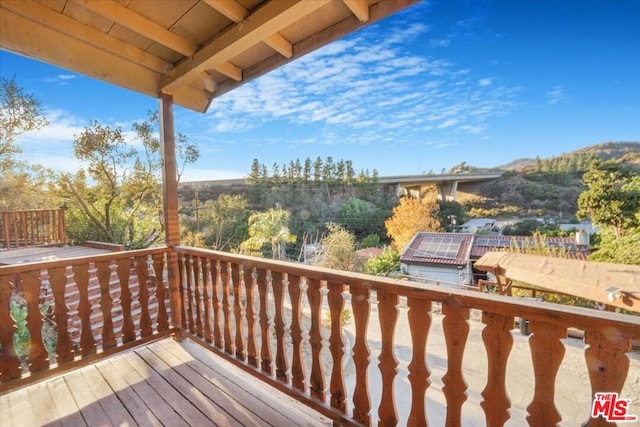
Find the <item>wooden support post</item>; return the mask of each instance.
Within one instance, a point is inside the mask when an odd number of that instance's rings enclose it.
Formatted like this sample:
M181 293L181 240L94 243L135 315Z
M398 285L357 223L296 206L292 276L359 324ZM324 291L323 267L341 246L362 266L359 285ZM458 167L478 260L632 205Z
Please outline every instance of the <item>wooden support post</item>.
M182 327L180 288L180 278L177 255L173 247L180 244L178 208L177 178L173 108L173 95L162 93L160 97L159 109L160 125L160 137L162 148L163 182L163 206L165 237L166 244L170 249L167 260L168 278L173 326L177 328Z

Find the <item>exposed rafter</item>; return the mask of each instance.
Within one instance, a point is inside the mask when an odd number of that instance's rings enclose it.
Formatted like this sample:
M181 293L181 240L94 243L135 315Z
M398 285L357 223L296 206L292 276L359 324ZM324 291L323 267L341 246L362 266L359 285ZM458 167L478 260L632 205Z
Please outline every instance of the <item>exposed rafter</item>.
M97 1L81 0L72 0L90 10L154 41L186 56L191 56L198 48L197 44L190 40L174 33L112 0Z
M227 31L206 45L187 60L183 61L174 68L172 75L160 82L160 89L170 93L191 80L193 75L216 67L227 61L239 52L245 51L258 43L304 16L327 4L331 0L316 0L312 1L294 0L279 0L267 4L248 17L233 29Z
M250 12L241 5L233 0L204 0L207 4L229 19L236 23L240 22L249 16ZM266 38L264 42L274 50L287 58L291 58L293 54L293 48L291 43L284 37L278 33L274 33Z
M362 23L369 21L369 6L366 0L343 0L344 4L355 14Z
M172 32L112 0L93 1L85 0L72 0L75 2L92 11L150 39L151 40L167 47L190 58L197 51L198 45L190 39L183 37ZM237 81L242 81L242 70L228 62L224 62L212 68L217 71Z
M127 44L111 36L57 12L36 2L20 0L2 0L2 8L33 20L47 27L72 37L80 41L105 50L120 57L137 63L151 70L164 74L168 73L172 65L142 50Z

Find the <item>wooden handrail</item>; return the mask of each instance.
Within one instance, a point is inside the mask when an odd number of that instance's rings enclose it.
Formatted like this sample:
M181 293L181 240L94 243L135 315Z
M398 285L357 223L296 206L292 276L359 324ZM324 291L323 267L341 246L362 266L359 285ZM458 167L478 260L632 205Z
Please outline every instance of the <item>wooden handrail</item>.
M166 248L111 253L102 255L0 267L0 342L2 349L0 364L0 393L5 391L96 359L167 334L172 331L168 287L165 277L165 262Z
M424 425L431 418L426 393L440 394L446 425L463 425L463 405L472 392L489 425L502 425L511 415L507 367L514 342L514 317L527 318L532 334L528 342L534 383L531 401L526 409L530 425L551 425L560 422L562 415L555 407L556 376L564 359L564 339L569 328L585 331L584 365L591 383L591 396L598 392L620 392L629 372L631 342L640 338L640 318L625 315L422 284L387 278L180 246L170 249L164 248L116 253L58 261L0 267L0 343L3 347L0 362L0 392L147 341L177 330L273 387L286 392L336 420L340 425L392 425L409 419L413 425ZM469 389L465 379L465 360L470 356L468 338L477 329L480 324L487 366L484 390ZM30 334L28 356L17 357L13 340L17 324L10 314L11 297L18 292L28 310L26 324ZM438 379L430 372L428 340L434 339L434 315L440 317L447 372ZM399 411L396 387L403 382L401 369L406 369L409 392L401 400L411 404L407 413ZM56 324L58 336L55 349L47 348L47 339L40 333L49 322ZM177 258L177 283L168 283L166 268L168 253ZM406 324L412 342L396 342L396 324ZM352 312L353 336L347 340L344 332L345 308ZM48 297L54 301L54 313L42 313L37 309ZM368 335L371 327L381 330L376 351ZM400 349L412 359L402 367L398 359ZM345 370L351 360L354 373L348 376ZM430 387L430 381L441 381L441 387ZM173 316L170 307L180 310L180 316ZM482 313L477 324L468 320ZM112 313L122 310L122 315L115 319ZM169 290L176 300L169 304Z
M446 403L446 425L463 425L462 406L468 397L463 366L471 312L481 311L482 336L487 360L486 385L480 394L487 425L503 425L510 417L510 403L506 381L515 317L527 318L533 333L529 342L535 386L533 398L527 409L531 425L552 425L560 421L561 415L554 407L555 380L564 355L564 340L570 327L584 331L588 348L584 355L593 395L598 392L620 392L628 373L631 342L640 338L640 317L426 285L404 281L180 246L175 248L179 258L181 291L184 296L183 328L190 337L271 385L285 391L344 424L372 424L376 418L381 425L395 425L401 419L410 419L413 425L425 425L429 417L425 403L429 381L426 342L432 331L431 320L433 306L440 306L447 353L447 371L443 378L442 398ZM408 367L408 379L412 393L410 414L398 414L395 389L398 372L394 332L399 318L399 303L409 308L407 320L411 336L412 359ZM377 371L371 364L372 347L366 336L370 322L380 328L381 338ZM352 309L356 341L346 348L341 321L345 306ZM352 396L347 395L344 362L353 359L355 383ZM303 316L309 320L307 333L303 333L300 326ZM372 371L378 379L376 389L371 388ZM377 409L373 407L372 393L379 397ZM300 355L305 344L309 348L306 359ZM377 316L372 315L373 306L377 308Z
M50 245L56 244L63 245L67 243L65 216L65 208L47 209L12 211L4 211L0 212L0 247L7 249L35 246Z

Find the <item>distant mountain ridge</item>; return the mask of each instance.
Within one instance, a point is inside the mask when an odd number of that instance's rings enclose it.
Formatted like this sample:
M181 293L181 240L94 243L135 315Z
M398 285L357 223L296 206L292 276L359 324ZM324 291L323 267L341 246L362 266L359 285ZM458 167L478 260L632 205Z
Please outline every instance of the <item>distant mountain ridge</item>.
M586 147L546 159L539 158L531 159L526 158L518 159L498 167L504 174L501 178L483 186L478 193L478 197L463 201L471 216L501 218L520 217L552 218L566 220L571 219L577 210L578 196L585 188L582 182L582 176L593 160L612 161L640 173L640 142L607 142ZM479 172L483 169L466 166L466 172Z
M563 153L557 156L553 156L552 159L558 159L569 158L577 156L593 156L603 161L612 160L619 160L631 167L635 169L640 167L640 142L607 142L589 146L567 153ZM502 170L521 170L535 165L539 158L520 158L496 167Z

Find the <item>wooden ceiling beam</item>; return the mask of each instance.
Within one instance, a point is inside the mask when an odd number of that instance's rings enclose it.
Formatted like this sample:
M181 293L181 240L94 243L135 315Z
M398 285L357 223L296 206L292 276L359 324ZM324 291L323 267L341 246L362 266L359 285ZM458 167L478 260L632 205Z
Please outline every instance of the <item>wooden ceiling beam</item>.
M236 23L240 22L249 16L250 12L241 5L233 0L204 0L204 2L229 19ZM278 33L274 33L266 38L264 42L274 50L287 58L291 58L293 54L292 51L293 50L292 45L287 39Z
M217 11L222 14L230 20L236 23L241 21L245 19L250 14L248 10L238 3L233 0L204 0L205 3Z
M111 0L95 1L85 0L71 0L78 4L137 33L138 33L185 56L191 56L197 51L198 47L196 43L189 39L176 34L168 30L156 23Z
M286 39L278 33L275 33L265 39L264 42L278 53L287 58L291 58L293 55L293 47L291 43Z
M214 70L229 77L238 82L242 80L242 70L238 67L234 65L229 62L225 62L213 67Z
M178 88L181 84L186 84L192 79L192 75L217 67L242 52L243 52L301 18L326 5L331 0L316 0L312 1L294 0L279 0L274 2L270 2L249 16L239 24L225 32L207 44L190 58L179 63L174 69L171 75L162 80L159 89L170 93Z
M362 23L369 21L369 6L366 0L343 0L343 2Z
M125 43L96 29L55 11L38 3L19 0L7 0L0 3L1 7L34 21L51 29L67 35L85 43L131 61L148 69L166 75L172 67L172 64Z

